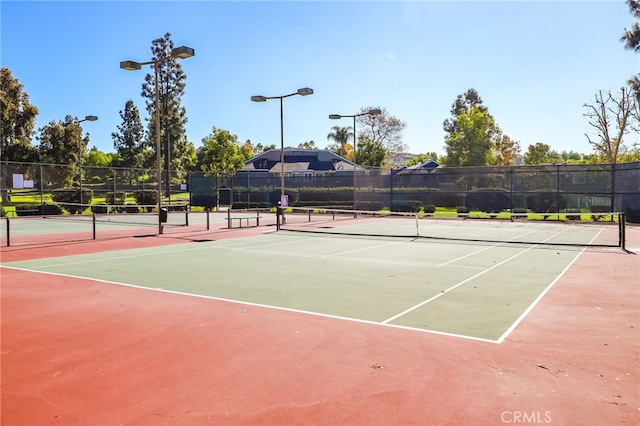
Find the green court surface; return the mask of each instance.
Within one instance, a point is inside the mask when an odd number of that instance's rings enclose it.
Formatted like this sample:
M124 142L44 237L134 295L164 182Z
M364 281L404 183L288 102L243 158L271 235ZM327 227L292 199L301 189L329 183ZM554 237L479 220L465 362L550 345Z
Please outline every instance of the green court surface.
M573 247L556 248L533 245L497 244L385 238L362 238L266 231L259 236L213 241L202 241L168 246L4 263L3 266L103 281L108 283L143 287L151 289L291 310L355 320L497 342L501 342L575 259L582 249Z

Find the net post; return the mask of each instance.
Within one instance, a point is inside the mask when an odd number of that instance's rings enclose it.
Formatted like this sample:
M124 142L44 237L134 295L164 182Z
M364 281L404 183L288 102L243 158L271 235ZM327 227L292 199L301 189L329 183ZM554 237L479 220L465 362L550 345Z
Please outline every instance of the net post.
M10 247L10 218L8 217L5 218L6 222L6 227L7 243L7 247Z
M227 210L227 215L228 229L230 229L232 227L231 222L231 210L229 207Z
M208 207L205 208L206 216L206 230L210 230L210 208Z
M97 239L96 238L96 214L94 213L92 213L92 232L93 240Z
M625 213L621 213L618 215L618 219L619 225L618 223L619 233L619 244L622 250L626 251L626 242L625 244L626 238L626 220Z
M279 201L276 207L276 231L279 231L280 229L281 222L280 221L281 211L281 207Z
M189 226L189 213L188 209L185 204L185 226Z
M260 211L258 209L256 212L256 226L259 226Z

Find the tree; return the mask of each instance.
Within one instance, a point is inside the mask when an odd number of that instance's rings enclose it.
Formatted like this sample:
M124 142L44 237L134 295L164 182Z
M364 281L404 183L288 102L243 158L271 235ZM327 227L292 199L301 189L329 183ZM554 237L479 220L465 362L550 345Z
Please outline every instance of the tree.
M0 106L1 110L0 131L0 160L7 161L18 161L35 162L39 160L37 149L31 144L31 139L34 134L35 120L39 110L29 102L29 95L23 89L23 85L19 83L18 79L14 78L10 69L3 66L0 70Z
M117 157L117 154L110 153L106 153L99 150L94 146L83 156L82 165L88 167L108 167L113 166L114 162Z
M202 140L203 145L198 151L198 161L200 169L211 174L232 173L240 169L244 166L245 159L238 144L237 136L224 129L218 129L214 127L211 134Z
M574 162L573 163L582 161L582 155L576 152L572 151L566 152L568 151L561 151L560 155L564 163Z
M529 165L541 164L548 163L555 163L559 161L559 154L551 149L549 145L539 142L533 145L529 145L528 149L524 156L524 164Z
M318 150L318 148L315 144L313 140L305 142L299 144L298 147L298 148L302 149L311 150Z
M329 147L329 151L330 150L345 158L353 159L353 151L352 146L348 144L348 141L354 137L353 128L349 127L333 126L330 133L327 136L327 140L334 142L334 145Z
M260 155L267 151L271 150L272 149L276 149L276 145L274 144L264 146L260 143L257 143L254 147L252 143L253 148L253 152L254 156Z
M139 168L143 166L144 160L143 152L145 147L144 134L144 130L140 120L139 111L132 100L128 100L125 105L124 111L118 111L122 120L121 124L117 126L118 131L111 134L118 157L116 165L120 167L131 168Z
M249 139L245 141L245 143L240 147L239 151L244 161L248 160L254 157L254 150L250 140Z
M67 167L61 168L56 178L59 183L68 186L78 177L81 158L89 142L89 134L82 138L81 131L81 127L77 120L69 115L65 117L65 121L57 121L53 120L39 130L39 134L36 138L40 141L38 147L42 161L49 164L69 165L72 167Z
M627 4L629 7L630 12L636 20L632 25L630 30L625 29L625 31L620 40L625 43L625 48L633 51L636 53L640 53L640 1L636 0L627 0ZM629 80L629 84L635 94L636 100L640 104L640 73Z
M436 152L428 152L426 153L417 155L407 161L406 166L411 166L425 162L431 160L438 161L438 156Z
M383 167L387 155L387 151L381 141L372 141L367 138L366 135L359 135L358 148L356 154L356 162L358 165L372 167Z
M403 140L403 132L406 127L406 123L392 115L385 108L369 107L362 107L359 114L363 114L357 117L358 128L362 135L366 136L367 140L371 142L380 142L389 153L403 153L407 151L407 146ZM368 114L369 111L376 108L381 110L381 113L377 115Z
M633 113L636 108L636 101L632 95L632 90L628 87L622 87L620 90L620 97L615 97L610 91L605 94L602 91L596 92L594 104L583 104L587 111L584 115L588 120L588 124L597 131L597 139L592 139L587 132L585 135L589 142L593 147L595 152L608 163L616 163L620 152L624 151L626 148L623 142L623 138L632 128Z
M186 76L178 60L170 57L174 45L170 33L166 33L163 38L153 40L151 49L154 61L160 61L158 67L158 83L160 111L156 111L155 92L155 73L147 74L142 89L142 96L146 98L146 107L149 114L148 141L152 141L152 148L155 152L156 131L155 124L155 114L159 112L160 120L160 144L161 156L164 160L165 169L177 172L179 179L183 178L189 168L193 167L195 160L195 148L192 143L187 140L185 126L187 121L186 110L181 104L181 97L184 93ZM155 165L155 156L151 156L152 161Z
M500 166L512 166L516 165L516 161L518 156L520 152L520 145L518 141L514 141L507 135L502 135L499 140L497 148L497 160L495 165Z
M445 145L446 155L444 159L445 164L449 166L481 166L492 165L496 163L496 149L501 136L500 130L487 110L483 110L473 105L469 111L460 111L455 122L455 126L456 130L445 137Z
M457 121L458 116L463 113L469 113L472 107L476 107L481 112L486 112L489 110L483 105L483 101L475 89L472 88L467 90L467 92L461 95L458 95L456 100L453 104L450 111L451 115L451 118L447 119L443 122L443 127L446 133L452 134L458 130Z

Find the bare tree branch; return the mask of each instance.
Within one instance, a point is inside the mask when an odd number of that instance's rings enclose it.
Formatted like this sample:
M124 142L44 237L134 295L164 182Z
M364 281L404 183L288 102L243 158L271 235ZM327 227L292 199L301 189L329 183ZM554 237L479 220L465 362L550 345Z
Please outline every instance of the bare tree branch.
M616 163L619 153L624 152L626 148L623 143L623 137L634 127L629 125L636 103L633 98L629 87L622 87L620 90L620 97L614 97L610 91L605 95L600 90L595 96L595 100L594 104L586 104L582 105L588 110L583 115L587 117L588 123L596 131L598 139L594 140L587 133L585 135L597 154L605 158L607 162Z

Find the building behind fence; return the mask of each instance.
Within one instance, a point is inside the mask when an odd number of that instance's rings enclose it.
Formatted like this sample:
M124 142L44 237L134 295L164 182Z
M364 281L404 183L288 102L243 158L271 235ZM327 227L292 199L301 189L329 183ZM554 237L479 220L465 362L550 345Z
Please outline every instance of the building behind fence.
M488 212L519 209L540 212L586 211L595 212L625 212L630 222L640 222L640 162L616 164L564 164L508 167L448 167L358 171L354 179L353 173L306 170L288 172L283 183L291 206L327 206L355 208L361 210L376 210L388 208L394 211L413 211L429 206L456 208L460 207ZM52 202L50 194L59 189L82 189L83 203L89 204L102 197L117 193L156 192L156 171L152 169L131 169L92 167L69 166L28 163L2 162L0 166L0 189L3 205L16 202L10 197L31 195L32 202L43 204ZM163 180L163 204L188 203L193 207L216 208L223 204L237 208L254 208L273 207L280 199L281 182L279 174L261 171L239 172L232 175L211 176L201 172L189 172L185 178L172 171L168 188L165 170Z

